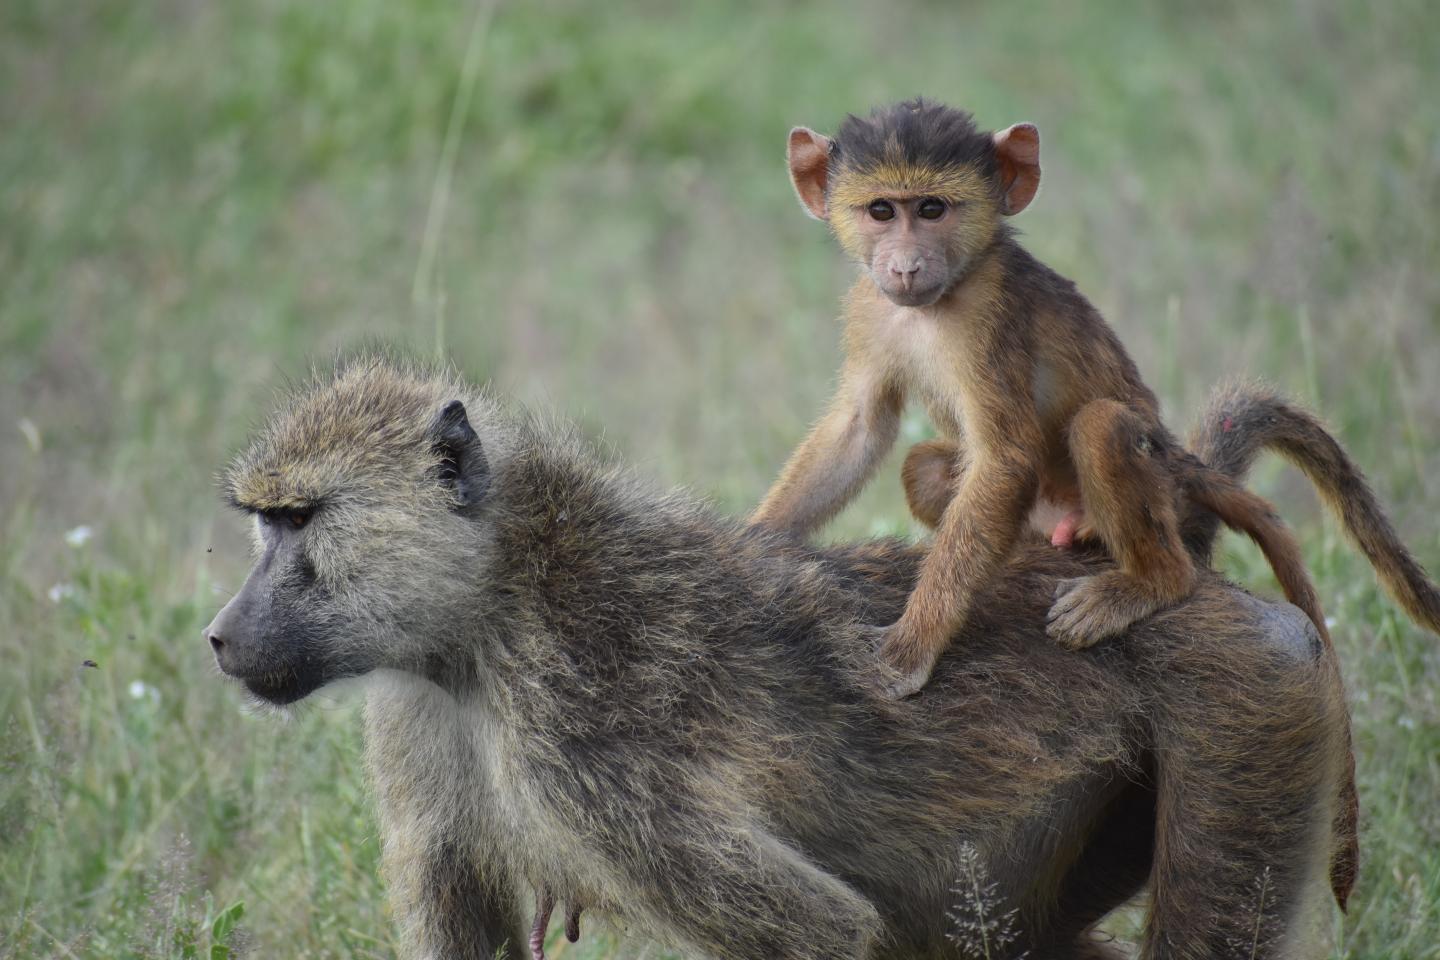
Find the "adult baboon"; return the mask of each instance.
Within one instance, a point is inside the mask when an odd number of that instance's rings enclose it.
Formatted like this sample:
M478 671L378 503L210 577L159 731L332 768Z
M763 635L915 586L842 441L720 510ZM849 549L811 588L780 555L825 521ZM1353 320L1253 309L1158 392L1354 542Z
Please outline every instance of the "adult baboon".
M535 889L694 955L736 959L1003 956L1090 958L1112 955L1091 936L1095 922L1143 888L1150 891L1143 955L1157 958L1274 957L1303 951L1313 909L1323 909L1336 803L1344 778L1347 721L1335 664L1299 611L1258 601L1207 572L1191 599L1084 653L1060 650L1044 633L1055 580L1105 568L1100 559L1039 544L1019 550L917 699L892 703L877 692L864 625L898 617L918 572L921 550L890 541L819 549L732 522L684 496L657 494L568 435L502 407L452 377L365 358L301 389L234 463L225 482L232 503L256 516L259 559L248 581L205 631L222 668L262 701L285 705L338 678L368 674L367 753L383 823L385 869L407 956L432 960L517 955Z

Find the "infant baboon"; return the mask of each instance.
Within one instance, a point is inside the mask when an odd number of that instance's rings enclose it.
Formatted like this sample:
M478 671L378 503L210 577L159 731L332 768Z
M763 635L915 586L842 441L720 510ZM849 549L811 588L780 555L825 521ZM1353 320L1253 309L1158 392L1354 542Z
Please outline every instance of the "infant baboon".
M1311 625L1294 608L1265 604L1203 572L1194 595L1111 643L1077 654L1051 644L1043 626L1055 580L1105 569L1100 561L1024 543L976 606L956 655L943 656L921 702L889 702L868 687L872 658L862 625L898 617L917 578L922 552L893 541L819 548L744 526L682 496L659 494L569 436L504 408L450 376L365 358L301 389L234 463L225 481L230 501L256 517L258 562L241 590L205 631L221 667L263 702L292 703L334 679L367 675L366 748L383 825L385 869L407 958L519 956L535 890L693 955L735 960L971 957L977 947L946 913L973 907L954 889L963 871L1006 927L1002 953L1057 959L1114 956L1091 932L1112 908L1149 889L1143 955L1154 958L1277 957L1303 952L1324 900L1348 726L1335 664Z
M893 697L909 696L923 687L940 652L961 630L985 586L1000 570L1037 507L1060 508L1056 544L1094 535L1118 561L1112 570L1059 584L1048 630L1059 642L1078 650L1114 635L1188 595L1195 578L1194 559L1179 536L1180 514L1197 505L1256 540L1289 600L1308 614L1323 637L1327 628L1297 544L1268 503L1184 451L1159 418L1159 404L1111 328L1075 285L1029 255L1004 220L1026 209L1040 185L1039 131L1026 122L992 133L978 129L969 113L917 98L846 119L833 139L802 127L790 131L788 156L791 179L803 208L827 223L861 269L845 300L845 357L832 403L796 449L751 520L757 524L806 536L841 510L862 488L893 444L906 403L922 403L945 442L921 448L943 473L957 475L936 509L916 512L937 529L913 596L896 622L877 626L880 658L899 675L888 684ZM915 478L914 460L906 465L907 490Z

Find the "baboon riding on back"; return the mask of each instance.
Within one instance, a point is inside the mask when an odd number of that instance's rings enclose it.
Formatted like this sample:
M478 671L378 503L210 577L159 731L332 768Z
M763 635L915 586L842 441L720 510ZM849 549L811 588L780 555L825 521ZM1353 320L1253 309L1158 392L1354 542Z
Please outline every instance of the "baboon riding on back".
M255 515L259 558L251 577L205 632L222 668L262 701L286 705L341 677L367 676L366 742L385 837L385 871L407 958L517 957L536 890L693 955L722 958L961 957L990 954L1083 958L1113 955L1092 933L1099 919L1148 889L1145 957L1292 956L1306 944L1329 894L1329 863L1351 841L1333 828L1346 776L1347 719L1334 658L1295 608L1265 603L1205 572L1192 598L1081 654L1057 648L1043 627L1055 581L1106 568L1101 556L1023 543L920 697L896 703L877 692L865 625L898 617L914 584L923 551L894 541L817 548L728 519L682 495L658 493L567 434L502 406L449 375L363 358L301 388L233 464L225 483L234 506ZM978 908L954 889L964 873L985 897ZM1229 432L1226 467L1249 464Z

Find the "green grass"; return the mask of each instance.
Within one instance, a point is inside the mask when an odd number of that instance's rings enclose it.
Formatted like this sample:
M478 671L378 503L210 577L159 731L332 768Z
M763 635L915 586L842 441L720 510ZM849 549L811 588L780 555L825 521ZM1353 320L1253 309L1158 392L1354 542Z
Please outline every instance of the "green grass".
M1421 560L1440 569L1440 43L1440 20L1425 0L1196 5L1128 4L758 4L745 11L634 0L588 5L549 0L474 10L443 2L239 3L8 0L0 9L0 879L0 957L204 957L220 911L243 900L238 936L257 957L394 957L352 702L328 697L289 723L245 713L239 693L217 677L198 631L247 567L240 521L220 508L212 478L284 381L339 349L377 338L451 359L470 375L570 415L665 483L692 485L735 513L751 506L827 395L837 360L836 303L850 272L828 237L794 203L782 166L784 132L796 122L831 130L845 112L920 92L971 107L986 126L1033 119L1045 135L1045 189L1019 222L1034 252L1080 283L1117 326L1178 426L1215 380L1234 371L1266 377L1321 408L1371 475ZM1334 957L1440 957L1440 670L1436 642L1401 618L1296 475L1268 466L1255 479L1298 526L1331 615L1353 702L1363 815L1364 870L1350 915L1334 922ZM834 536L908 530L893 464L832 530ZM1256 554L1231 540L1226 569L1261 590L1275 590ZM570 958L631 955L590 932ZM63 535L83 524L94 536L72 547Z

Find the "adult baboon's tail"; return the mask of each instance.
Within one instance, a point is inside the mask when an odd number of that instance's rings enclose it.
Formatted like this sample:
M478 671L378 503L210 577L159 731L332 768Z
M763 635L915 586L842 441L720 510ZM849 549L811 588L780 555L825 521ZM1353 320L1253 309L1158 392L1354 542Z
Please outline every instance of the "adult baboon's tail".
M1240 481L1263 449L1273 450L1300 469L1312 481L1324 502L1340 520L1348 536L1371 562L1388 592L1417 623L1440 635L1440 591L1401 541L1358 467L1314 415L1287 402L1268 388L1253 384L1234 384L1217 389L1189 439L1190 450L1208 465ZM1208 556L1218 519L1208 511L1192 511L1185 524L1186 541Z

